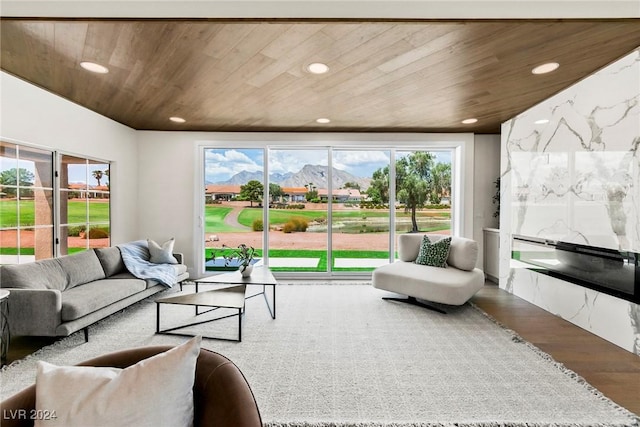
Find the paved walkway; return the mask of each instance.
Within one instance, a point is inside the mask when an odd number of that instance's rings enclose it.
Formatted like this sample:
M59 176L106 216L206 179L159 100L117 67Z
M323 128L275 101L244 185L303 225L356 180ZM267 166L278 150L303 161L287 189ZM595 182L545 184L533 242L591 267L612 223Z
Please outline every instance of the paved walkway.
M241 212L246 208L242 206L234 206L230 212L225 216L224 221L225 225L235 228L239 230L250 230L250 227L245 226L238 222L238 217Z

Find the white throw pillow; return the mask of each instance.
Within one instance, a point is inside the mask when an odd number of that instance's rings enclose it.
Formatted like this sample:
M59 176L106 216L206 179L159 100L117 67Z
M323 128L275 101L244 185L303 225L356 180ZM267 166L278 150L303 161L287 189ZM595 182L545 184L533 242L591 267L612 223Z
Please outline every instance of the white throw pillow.
M36 380L36 412L35 427L63 426L68 427L158 426L193 427L194 408L193 401L193 389L196 363L200 349L201 337L197 336L183 344L139 362L124 369L101 367L77 366L56 366L42 361L38 362Z
M160 245L151 239L147 239L150 256L150 262L158 264L168 263L169 264L176 264L178 263L177 259L173 256L173 249L175 240L176 239L172 238Z

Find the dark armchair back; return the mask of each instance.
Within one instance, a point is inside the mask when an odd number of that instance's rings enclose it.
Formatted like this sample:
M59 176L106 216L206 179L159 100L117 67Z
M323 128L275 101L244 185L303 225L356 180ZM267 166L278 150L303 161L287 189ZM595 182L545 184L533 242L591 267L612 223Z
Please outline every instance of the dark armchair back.
M194 389L195 427L213 426L228 427L261 427L262 423L260 413L252 391L243 374L235 364L222 355L202 348L197 361ZM33 421L28 419L30 411L35 408L35 384L0 403L1 425L5 427L14 427L33 426ZM169 350L171 346L151 346L125 350L108 354L80 363L84 366L103 366L124 368L159 353Z

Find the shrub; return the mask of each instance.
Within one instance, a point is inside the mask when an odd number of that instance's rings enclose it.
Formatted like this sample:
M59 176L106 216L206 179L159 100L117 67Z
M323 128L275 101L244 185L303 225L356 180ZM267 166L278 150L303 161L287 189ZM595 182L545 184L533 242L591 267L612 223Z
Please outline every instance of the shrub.
M305 218L297 217L292 217L288 222L284 224L282 229L284 233L299 232L303 232L307 230L308 226L308 222Z
M286 223L285 223L282 230L285 233L290 233L295 230L295 226L291 221Z
M80 233L85 233L86 227L83 225L79 226L72 226L68 227L67 231L67 235L70 237L77 237L81 234Z
M106 230L98 228L91 228L89 231L89 239L95 239L108 238L109 234Z
M253 231L263 231L263 220L261 219L257 219L253 221L252 226Z
M288 221L292 223L293 223L294 229L295 231L299 231L303 232L307 230L308 226L308 222L305 218L295 217Z

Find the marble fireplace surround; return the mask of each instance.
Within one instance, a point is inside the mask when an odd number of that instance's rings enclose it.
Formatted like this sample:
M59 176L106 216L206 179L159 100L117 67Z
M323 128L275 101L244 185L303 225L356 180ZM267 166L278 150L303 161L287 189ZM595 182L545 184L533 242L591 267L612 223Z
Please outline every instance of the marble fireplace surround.
M522 267L538 273L543 274L638 304L640 304L640 253L597 247L525 236L514 235L512 243L512 264L520 263Z
M512 259L513 236L523 236L555 242L559 241L629 253L640 254L640 49L631 53L549 99L503 124L501 140L500 287L640 356L640 303L625 299L530 269L517 259ZM638 290L638 275L634 276L634 287Z

